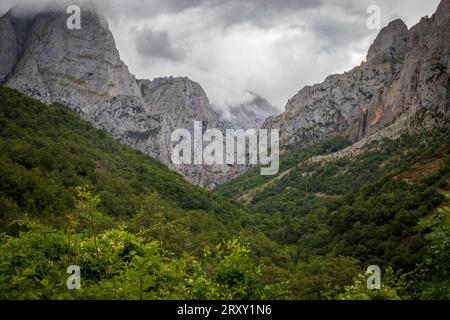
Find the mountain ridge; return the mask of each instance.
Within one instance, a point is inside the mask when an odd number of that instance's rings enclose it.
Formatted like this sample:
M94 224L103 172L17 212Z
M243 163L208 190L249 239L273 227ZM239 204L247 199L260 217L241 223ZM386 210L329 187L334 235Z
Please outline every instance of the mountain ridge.
M408 30L403 21L395 19L382 29L368 51L367 60L348 72L328 76L324 82L310 86L306 86L290 99L281 115L269 117L261 127L267 128L279 128L281 133L280 146L286 150L316 143L331 137L341 135L355 142L391 125L398 129L409 130L420 130L437 126L447 126L450 118L450 87L449 82L450 58L450 0L442 0L435 14L429 18L422 18L420 22Z

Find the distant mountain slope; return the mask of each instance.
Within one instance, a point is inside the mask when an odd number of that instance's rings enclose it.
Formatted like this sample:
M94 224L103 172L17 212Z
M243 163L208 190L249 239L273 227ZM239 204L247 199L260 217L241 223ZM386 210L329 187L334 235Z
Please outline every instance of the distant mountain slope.
M260 127L267 117L275 115L279 113L279 110L273 106L265 99L259 96L255 95L253 99L247 103L245 103L235 106L230 107L227 114L219 114L220 117L224 124L225 128L233 128L246 130L251 128L253 129L257 129Z
M263 128L280 128L281 146L286 150L315 143L334 136L343 136L353 141L357 141L374 133L388 126L392 126L397 130L421 130L438 126L448 126L450 119L450 0L442 0L435 14L431 17L424 18L409 30L401 20L395 20L381 30L368 52L367 61L345 73L327 77L323 83L305 87L289 100L282 115L267 118Z
M187 78L159 78L152 80L136 80L121 60L112 35L104 18L89 7L82 7L82 26L80 30L68 30L66 26L66 9L63 5L52 7L33 16L18 16L12 10L0 18L0 59L3 63L0 67L0 84L16 89L45 103L60 103L75 111L99 128L104 129L118 140L153 157L183 175L189 182L210 188L227 179L228 166L207 167L203 166L175 166L170 159L170 133L177 128L192 130L194 120L203 121L205 128L223 128L201 86Z

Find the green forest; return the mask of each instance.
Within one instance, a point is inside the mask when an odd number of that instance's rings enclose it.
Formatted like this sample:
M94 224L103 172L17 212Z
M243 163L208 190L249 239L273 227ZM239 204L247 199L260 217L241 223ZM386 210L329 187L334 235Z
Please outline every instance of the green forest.
M450 299L450 133L444 130L422 133L406 133L394 140L386 139L372 142L351 158L326 159L327 155L344 148L351 143L339 137L290 152L281 158L278 176L260 176L258 168L210 191L190 184L155 160L118 142L60 104L48 106L8 88L0 88L0 299L359 299ZM366 286L366 267L377 264L381 269L381 290L369 290ZM66 284L70 264L81 268L81 288L69 290Z

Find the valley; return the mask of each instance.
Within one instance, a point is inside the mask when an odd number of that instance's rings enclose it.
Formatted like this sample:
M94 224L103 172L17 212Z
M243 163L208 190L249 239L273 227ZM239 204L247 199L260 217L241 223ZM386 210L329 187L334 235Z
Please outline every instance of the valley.
M424 17L409 28L400 18L389 22L376 36L363 62L344 73L330 75L322 82L304 87L288 100L283 112L247 87L248 101L231 104L224 111L212 103L202 85L183 75L137 79L122 61L106 16L90 5L83 11L81 29L67 29L65 7L55 4L24 14L13 8L0 17L0 289L1 300L415 300L450 300L450 0L442 0L433 15ZM153 59L182 65L190 50L181 53L164 30L150 31L146 42L133 49L151 52ZM381 285L374 289L367 285L367 269L381 270ZM260 151L245 148L245 130L260 134L259 145L252 135L248 144L260 147ZM184 303L183 314L210 315L211 309L192 309ZM79 285L69 286L68 270L79 270L74 275ZM208 84L227 83L215 79ZM243 310L236 304L233 313Z

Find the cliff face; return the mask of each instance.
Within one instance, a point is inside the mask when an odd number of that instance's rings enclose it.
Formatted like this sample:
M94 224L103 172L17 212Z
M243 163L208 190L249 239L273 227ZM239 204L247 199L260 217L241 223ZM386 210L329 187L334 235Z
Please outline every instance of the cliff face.
M262 127L267 128L280 128L280 144L285 149L310 144L335 135L341 135L356 141L390 125L407 130L419 130L437 126L448 126L450 117L450 82L449 78L450 62L450 0L442 0L436 13L430 18L424 18L416 25L409 30L401 20L393 21L381 31L369 50L366 62L343 74L330 76L322 83L305 87L288 101L283 114L266 119Z
M14 71L8 79L7 86L12 87L48 103L58 102L70 105L77 104L82 110L90 106L81 105L84 96L94 99L103 98L119 95L140 96L139 89L136 81L120 58L112 35L107 28L107 22L91 11L82 12L82 28L78 30L67 30L66 25L67 16L64 11L56 10L38 14L28 22L29 26L24 33L22 43L23 51L14 67ZM2 19L2 23L8 24L9 19L11 22L12 13ZM20 18L16 18L20 25L26 23ZM9 50L4 53L12 55L13 50ZM10 23L11 27L15 31L14 25Z
M189 181L207 187L211 187L225 179L229 168L225 166L208 167L196 166L174 166L170 159L170 133L177 128L192 129L194 121L203 121L205 127L223 128L217 116L211 108L207 97L200 85L186 78L172 78L149 80L136 80L121 60L112 35L104 19L91 10L82 10L81 30L67 30L65 8L52 8L31 17L19 17L10 11L0 19L0 37L2 44L0 48L0 83L36 98L46 103L58 103L66 106L122 142L142 151L159 160L181 174Z
M223 130L222 124L219 120L217 115L210 106L208 98L200 85L186 78L157 78L152 81L148 80L138 80L137 83L141 93L141 97L127 96L116 96L110 99L92 114L91 120L121 142L131 146L159 160L170 168L178 172L188 181L198 185L210 188L229 179L229 168L225 165L208 166L204 165L174 165L170 159L171 151L171 133L177 128L183 128L189 130L193 136L193 121L202 121L204 130L208 128L216 128Z

